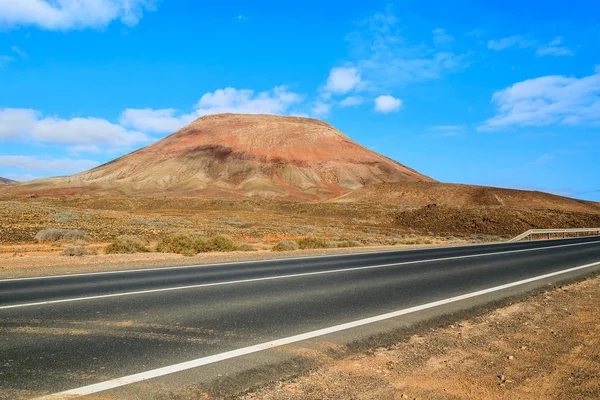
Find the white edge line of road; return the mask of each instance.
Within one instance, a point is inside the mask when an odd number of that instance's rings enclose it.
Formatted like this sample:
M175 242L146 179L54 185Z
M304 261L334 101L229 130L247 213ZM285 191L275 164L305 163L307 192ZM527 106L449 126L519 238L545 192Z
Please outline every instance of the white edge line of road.
M55 400L88 395L147 380L230 359L278 347L369 324L432 308L503 290L517 286L576 271L596 266L600 266L600 262L588 264L538 276L449 298L367 318L309 332L238 349L181 363L176 364L98 383L37 398L36 400Z
M490 243L480 243L476 244L427 247L407 249L396 249L377 251L369 251L353 253L348 253L312 256L288 257L259 260L239 261L205 264L199 264L180 266L175 266L144 268L110 271L54 275L50 275L31 277L0 279L0 283L29 280L46 279L75 277L129 273L141 273L149 271L165 270L184 269L207 267L235 265L240 265L258 263L269 263L285 261L309 260L313 259L341 257L345 256L372 255L399 252L409 252L426 250L455 249L492 245L514 245L518 243L530 243L528 242L516 242L512 243L504 242L494 242ZM570 240L583 239L583 237L578 238L554 239L544 241L544 243L562 240ZM545 246L542 248L555 247L557 246Z
M574 243L555 246L529 249L523 249L498 252L449 257L384 264L358 267L292 274L274 276L230 281L200 284L144 290L91 296L44 301L0 306L0 310L12 309L36 306L101 299L155 293L175 291L208 287L257 282L311 276L384 268L433 262L457 260L462 259L475 258L507 254L545 250L549 248L558 248L598 244L598 242L585 242L583 243Z

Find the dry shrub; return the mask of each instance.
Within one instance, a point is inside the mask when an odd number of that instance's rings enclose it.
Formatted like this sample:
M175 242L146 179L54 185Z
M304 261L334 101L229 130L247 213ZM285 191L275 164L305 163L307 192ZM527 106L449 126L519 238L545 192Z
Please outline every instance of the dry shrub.
M295 241L287 240L283 240L279 242L272 248L272 251L287 251L298 250L299 247L297 242Z
M234 251L239 249L238 245L229 237L220 235L211 237L207 239L197 235L174 234L163 236L157 245L157 251L160 252L181 254L187 256L192 256L202 252L221 252Z
M140 218L136 218L130 221L130 223L134 225L143 225L157 227L168 226L172 226L172 224L168 222L158 221L151 221Z
M299 249L319 249L328 248L329 244L325 241L321 239L315 238L302 238L304 239L300 239L297 241Z
M170 234L162 237L157 245L156 249L158 252L182 254L182 255L191 256L203 251L205 244L205 240L203 237L195 235L177 234Z
M78 246L70 245L63 250L62 255L67 256L77 256L96 255L98 251L94 248L87 248L82 246Z
M117 238L104 249L105 254L129 254L145 252L151 251L147 248L142 240L134 236L121 236Z
M203 251L206 252L219 252L234 251L238 249L237 244L230 238L226 236L221 235L217 235L210 238L206 240Z
M63 229L50 228L39 231L35 236L34 240L37 242L72 242L79 241L88 242L92 240L90 236L84 232L79 230Z
M356 241L352 241L348 240L348 241L335 242L335 245L331 247L345 248L358 247L362 246L360 245L362 244Z
M241 244L238 248L238 251L259 251L253 246L249 244L243 243L245 244Z
M430 240L419 237L415 238L403 240L402 239L399 243L401 244L408 245L415 245L432 244L432 241Z
M67 223L73 222L73 218L75 218L79 217L79 215L75 213L70 213L66 212L68 213L62 213L52 214L48 216L48 217L56 220L60 222L64 222Z

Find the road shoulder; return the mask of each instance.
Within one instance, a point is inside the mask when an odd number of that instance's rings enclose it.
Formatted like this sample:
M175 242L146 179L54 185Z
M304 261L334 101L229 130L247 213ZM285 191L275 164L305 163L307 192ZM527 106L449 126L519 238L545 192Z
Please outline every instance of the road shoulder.
M561 398L600 399L600 325L596 313L600 305L600 276L566 286L556 287L526 300L438 329L433 329L386 348L377 348L371 352L341 357L328 357L326 352L317 355L323 363L315 370L299 377L273 383L261 389L238 396L239 400L276 399L290 400L334 398L377 399L446 399L450 398L471 399L498 399L513 398L546 399Z

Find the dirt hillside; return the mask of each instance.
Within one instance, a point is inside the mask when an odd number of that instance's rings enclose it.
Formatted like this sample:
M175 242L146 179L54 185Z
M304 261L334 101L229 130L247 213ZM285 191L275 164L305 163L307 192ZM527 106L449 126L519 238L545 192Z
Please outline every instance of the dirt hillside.
M434 204L438 206L465 207L476 207L509 208L535 210L550 210L589 213L600 213L600 203L569 198L536 191L528 191L469 185L434 182L417 182L413 183L387 183L364 187L330 201L339 203L362 202L369 202L407 207L421 207Z
M13 192L30 193L35 192L48 195L113 191L128 194L153 194L164 192L170 195L200 195L210 197L256 196L270 198L317 200L335 197L366 185L388 182L402 182L433 181L432 179L356 143L327 123L315 119L266 115L221 114L202 117L179 131L160 141L96 168L72 176L32 181L12 188Z
M378 184L365 187L328 201L339 204L367 204L392 207L396 209L393 219L395 225L417 232L433 235L455 235L474 234L497 235L505 237L513 236L530 229L600 227L600 203L580 200L534 191L528 191L435 182Z

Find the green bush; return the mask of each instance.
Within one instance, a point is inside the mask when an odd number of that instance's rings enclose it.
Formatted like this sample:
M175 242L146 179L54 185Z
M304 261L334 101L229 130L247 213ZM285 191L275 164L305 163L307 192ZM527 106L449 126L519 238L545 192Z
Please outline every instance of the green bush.
M78 230L49 228L40 231L35 235L34 240L37 242L68 242L81 241L88 242L92 240L92 239L89 235L82 231Z
M121 236L117 238L104 249L105 254L130 254L150 251L145 245L142 240L136 237L132 236Z
M304 250L305 249L319 249L328 248L329 246L327 242L321 239L315 238L304 238L297 241L299 248Z
M287 251L298 250L299 247L297 242L289 240L283 240L279 242L272 248L272 251Z
M98 251L94 248L88 248L81 246L77 246L69 245L63 250L62 255L67 256L75 256L96 255Z

